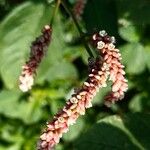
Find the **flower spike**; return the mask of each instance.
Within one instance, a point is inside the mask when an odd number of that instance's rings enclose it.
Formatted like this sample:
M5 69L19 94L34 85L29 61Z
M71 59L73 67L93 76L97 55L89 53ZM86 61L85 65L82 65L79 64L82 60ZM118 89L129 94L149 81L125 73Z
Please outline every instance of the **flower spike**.
M24 92L26 92L31 89L32 86L34 82L34 77L36 73L36 69L37 69L41 61L47 50L51 40L51 36L52 30L50 26L46 24L42 31L42 35L38 36L34 42L32 42L30 54L30 58L29 59L26 63L22 68L23 69L21 74L19 78L19 88Z
M99 90L99 88L105 87L106 86L106 82L108 75L106 63L103 63L100 59L100 58L95 59L97 60L91 59L89 61L89 75L87 79L79 90L75 90L75 92L67 102L63 109L54 117L53 121L49 122L47 125L47 127L40 137L40 139L38 145L38 150L52 150L57 143L59 143L60 138L62 137L63 133L65 133L69 130L69 126L74 124L79 116L85 114L86 109L92 107L92 103L91 102L93 98Z
M115 38L108 35L107 35L106 31L102 31L93 35L93 42L97 47L98 53L99 51L99 55L96 59L92 58L89 59L88 70L88 78L78 90L75 90L71 97L66 103L66 104L63 108L59 113L55 115L54 119L50 122L48 123L46 128L40 137L37 148L39 150L53 150L56 144L58 144L60 139L64 133L68 132L69 128L69 126L74 124L79 116L85 114L87 108L88 108L92 107L92 103L91 103L94 97L99 90L100 88L105 87L107 86L106 82L108 78L113 82L112 87L112 91L105 99L105 104L109 106L112 103L120 99L124 96L124 92L128 89L127 81L124 77L125 72L123 71L124 66L120 63L121 58L121 54L120 54L118 49L116 49L114 44L115 42Z
M119 49L116 49L114 44L115 42L115 38L108 35L107 35L106 31L103 30L99 32L99 34L97 33L93 35L93 39L92 39L95 46L96 44L97 48L97 49L100 55L103 57L104 61L108 67L108 71L110 75L109 76L109 80L113 81L112 82L112 92L108 95L105 98L105 103L108 107L109 106L116 101L121 100L124 96L124 92L126 92L128 88L127 80L125 79L124 74L125 76L125 71L123 70L124 66L122 65L120 61L122 58L121 59L121 54L119 53Z

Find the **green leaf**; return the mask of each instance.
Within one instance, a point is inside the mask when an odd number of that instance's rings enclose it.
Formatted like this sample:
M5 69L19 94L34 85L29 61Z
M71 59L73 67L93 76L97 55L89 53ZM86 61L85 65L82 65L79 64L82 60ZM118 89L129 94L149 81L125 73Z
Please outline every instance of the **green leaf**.
M124 65L125 63L126 67L126 71L131 74L138 74L144 71L146 65L145 62L145 55L144 48L141 44L137 43L133 43L125 45L122 47L120 47L120 50L123 50L121 51L122 53L122 59Z
M21 94L19 92L15 91L8 91L4 90L0 92L0 107L1 105L0 109L0 113L2 114L6 114L11 115L13 112L13 110L17 110L18 107L13 103L16 102L19 98Z
M64 98L65 94L65 91L63 89L59 89L47 88L44 88L40 89L36 89L32 90L32 97L42 99L46 98L53 99L59 99Z
M83 129L85 126L84 127L85 124L83 118L79 118L76 123L76 124L72 126L69 128L69 132L68 132L65 134L64 134L63 138L64 140L70 142L68 141L73 141L74 140L80 135L83 130Z
M107 94L107 93L111 91L111 84L110 84L105 88L101 88L97 94L94 98L93 101L93 105L99 104L98 105L103 103L104 99L104 98Z
M129 102L129 107L131 111L136 112L141 112L142 110L142 101L141 101L143 96L141 95L143 94L139 94L139 95L134 96L130 103Z
M32 123L36 122L41 118L42 114L41 106L39 102L41 100L39 99L35 99L31 98L25 101L26 100L19 100L20 94L21 96L20 92L10 91L2 91L0 94L0 114L2 114L8 117L12 118L16 118L20 119L26 123Z
M88 56L87 52L86 52L84 47L82 46L75 46L71 47L67 47L64 52L64 54L63 54L65 59L71 62L75 60L79 57L80 57L80 56L85 58L85 59L87 63L88 57Z
M70 63L66 61L58 61L58 62L50 66L49 67L49 68L41 66L40 70L39 71L39 75L37 79L37 82L40 83L44 80L51 82L55 80L67 80L71 82L72 81L77 78L78 75L77 72L76 68Z
M135 138L144 148L145 149L150 149L150 142L149 144L150 138L149 134L150 132L150 125L149 127L150 121L150 114L147 114L138 113L134 114L129 114L123 118L124 123L126 127L132 134Z
M20 150L21 148L21 144L19 143L15 143L17 144L14 144L10 146L5 146L7 147L3 146L0 146L0 150L7 150L5 149L10 150Z
M5 5L5 0L0 0L0 5Z
M149 111L150 107L150 104L149 97L145 95L142 93L135 95L131 100L129 104L129 107L130 111L135 112L142 112Z
M36 36L40 34L40 31L42 27L43 26L49 22L49 14L51 14L51 7L48 7L41 3L38 3L26 2L15 8L3 21L0 25L0 42L1 40L0 47L1 51L0 52L0 58L1 56L0 63L0 72L6 86L11 89L17 86L18 80L19 75L21 70L21 67L25 61L25 59L26 55L30 53L30 47L31 43L35 38Z
M120 117L116 115L114 116L107 117L101 120L95 125L94 124L93 128L83 135L79 140L76 145L76 148L79 150L87 149L94 150L117 150L131 150L140 149L138 150L150 149L150 145L149 143L150 139L149 132L150 134L150 129L149 125L150 121L150 115L138 114L129 114L124 116Z
M150 44L148 44L147 46L146 44L144 51L145 49L145 54L146 64L149 70L150 70Z
M138 26L133 25L132 23L127 21L128 20L123 19L119 21L122 22L122 25L119 29L119 33L122 38L127 41L132 42L138 42L140 39L140 32L142 31L140 31Z
M63 147L65 145L58 144L57 146L56 144L55 150L64 150Z

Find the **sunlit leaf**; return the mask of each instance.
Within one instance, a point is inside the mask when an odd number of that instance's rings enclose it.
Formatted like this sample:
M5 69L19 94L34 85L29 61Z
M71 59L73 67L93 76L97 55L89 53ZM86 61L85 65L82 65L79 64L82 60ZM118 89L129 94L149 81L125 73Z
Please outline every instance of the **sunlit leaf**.
M142 93L141 94L135 95L131 100L129 104L129 109L133 112L141 112L146 111L150 109L150 102L149 97L145 95Z
M127 65L126 66L126 70L128 73L135 74L142 73L140 72L144 71L146 65L145 62L145 55L144 48L141 44L137 43L130 43L132 44L128 44L120 48L121 49L122 57L123 64Z
M42 72L39 72L39 77L37 78L37 82L41 82L44 78L47 81L52 82L50 81L59 80L65 80L72 81L72 80L77 78L77 71L75 67L70 63L65 61L58 61L57 63L51 66L50 65L48 70L46 67L42 67L42 65L40 71Z
M149 44L145 46L145 54L146 64L149 70L150 70L150 44Z
M42 111L39 105L40 105L39 100L34 99L24 100L19 100L19 98L21 94L17 92L13 91L2 91L0 94L0 114L2 114L8 117L21 119L23 121L26 123L31 123L35 122L41 118L42 112Z
M79 118L76 123L76 124L70 127L69 132L64 135L63 138L65 141L73 141L74 140L79 136L83 129L85 125L83 118Z
M140 29L142 29L138 26L133 25L132 23L127 21L128 20L123 19L125 20L121 19L123 20L120 20L121 27L119 29L119 33L122 38L127 41L132 42L138 42L139 41L141 36L140 37L141 32Z

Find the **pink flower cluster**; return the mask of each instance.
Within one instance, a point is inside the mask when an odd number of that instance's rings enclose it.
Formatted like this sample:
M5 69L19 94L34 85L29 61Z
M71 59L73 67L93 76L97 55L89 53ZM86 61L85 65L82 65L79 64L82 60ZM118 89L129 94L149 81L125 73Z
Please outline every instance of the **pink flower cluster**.
M122 58L121 59L121 54L119 53L119 49L116 49L114 44L115 42L115 38L113 37L108 36L106 32L103 30L104 31L100 31L98 34L94 34L93 37L93 41L95 45L96 45L99 52L102 57L103 57L104 61L108 67L109 74L109 80L113 81L112 82L112 92L108 95L105 98L105 103L108 107L109 106L116 101L123 98L124 96L124 92L126 92L128 88L128 86L127 81L124 76L125 75L125 71L123 70L124 66L122 65L120 61Z
M81 18L82 13L83 15L84 8L87 1L88 0L77 0L73 8L73 12L76 18L80 20Z
M115 41L115 37L109 37L105 31L100 31L97 35L97 33L93 35L92 39L94 44L97 48L99 54L97 58L96 59L92 58L89 61L89 72L87 80L84 82L80 89L74 91L74 93L71 97L67 102L63 109L57 114L55 116L53 120L47 124L47 126L45 130L40 137L40 139L38 143L38 150L52 150L57 143L59 143L60 138L62 137L63 133L65 133L69 130L69 126L74 124L79 116L85 114L86 109L92 107L92 103L91 102L93 98L99 90L100 88L105 87L107 86L106 82L108 78L112 81L112 91L105 99L105 104L109 106L116 101L123 98L124 94L124 93L127 89L128 88L127 81L124 77L125 73L123 69L125 67L121 64L120 59L121 61L121 56L118 49L116 49L114 45Z
M51 37L51 33L52 31L50 26L48 25L47 25L43 28L42 32L42 36L41 34L38 38L37 36L36 40L32 43L31 47L30 58L22 68L23 69L21 74L19 78L19 87L23 92L27 92L32 87L34 80L34 75L36 74L36 70L44 55L48 48L49 42L50 44Z
M65 107L55 116L53 121L48 123L46 130L43 133L40 137L40 140L38 144L38 150L52 150L54 146L58 143L59 143L60 137L61 139L63 133L65 133L69 130L69 126L74 124L79 116L82 115L86 114L85 113L86 108L88 108L92 107L92 105L91 101L96 94L99 90L99 88L106 87L106 82L108 75L108 71L107 73L108 68L105 62L103 63L98 57L97 59L93 61L93 63L90 62L89 75L88 79L86 80L80 89L75 91L75 92L67 102Z

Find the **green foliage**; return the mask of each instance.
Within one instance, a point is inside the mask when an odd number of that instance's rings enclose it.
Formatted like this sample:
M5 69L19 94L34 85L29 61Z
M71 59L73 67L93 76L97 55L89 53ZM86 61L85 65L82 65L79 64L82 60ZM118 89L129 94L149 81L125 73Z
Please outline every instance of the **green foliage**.
M52 42L45 57L37 70L37 75L35 79L35 84L32 90L27 93L22 93L18 88L18 78L21 71L21 67L29 57L31 42L39 35L41 30L44 25L49 23L54 7L54 1L50 0L40 1L34 0L22 1L0 0L0 85L0 150L31 150L35 149L37 140L47 120L51 120L54 114L64 105L66 100L70 94L70 89L77 87L83 82L87 75L87 60L88 56L80 40L79 35L71 19L65 14L64 9L60 9L55 18L53 28ZM87 110L86 116L81 117L74 126L71 127L69 132L63 136L61 142L56 148L56 150L70 150L74 149L78 150L82 149L93 150L117 150L115 149L126 150L132 149L146 150L150 149L150 135L149 137L150 130L149 126L150 122L150 68L150 4L149 0L104 0L88 0L85 9L82 20L80 24L86 32L98 31L105 29L110 35L114 35L117 41L117 45L122 55L122 61L125 66L126 76L129 81L129 89L123 100L114 105L110 108L106 108L103 104L104 97L110 90L111 85L99 91L93 102L93 108ZM75 0L67 0L70 7L74 6Z
M126 40L130 42L139 42L140 38L140 29L134 25L133 25L128 22L126 21L128 20L120 20L120 24L122 24L124 25L119 28L119 33L121 37L125 40Z
M95 125L86 133L79 140L76 145L78 150L82 149L99 150L103 149L110 150L125 150L129 149L131 150L140 149L144 150L145 149L149 149L150 145L149 144L150 137L149 134L150 130L149 125L150 119L150 115L136 114L129 114L127 115L122 117L116 116L118 115L108 117L104 119L102 119ZM140 124L140 126L136 125Z
M126 66L126 70L127 72L132 74L136 74L140 73L144 71L146 65L145 64L145 54L144 47L139 43L129 43L131 44L127 44L122 47L121 46L122 52L122 56L123 60L122 60Z

